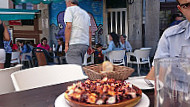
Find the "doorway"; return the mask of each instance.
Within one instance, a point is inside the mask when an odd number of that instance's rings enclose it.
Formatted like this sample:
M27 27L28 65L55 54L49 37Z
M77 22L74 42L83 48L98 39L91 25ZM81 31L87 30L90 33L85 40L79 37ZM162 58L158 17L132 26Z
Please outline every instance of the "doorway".
M113 32L114 32L119 35L126 34L128 34L128 30L126 29L128 29L127 16L127 8L119 8L115 9L114 8L110 9L107 9L107 19L108 25L107 23L108 33Z
M103 2L106 4L104 4L106 8L103 9L105 9L104 13L105 14L103 15L107 17L104 17L104 21L107 23L104 23L104 28L105 33L103 34L107 34L113 32L114 32L119 35L126 34L124 35L128 35L128 25L127 16L128 18L127 11L127 5L126 0L104 0L107 2ZM106 40L109 40L107 35ZM108 44L108 41L107 42Z

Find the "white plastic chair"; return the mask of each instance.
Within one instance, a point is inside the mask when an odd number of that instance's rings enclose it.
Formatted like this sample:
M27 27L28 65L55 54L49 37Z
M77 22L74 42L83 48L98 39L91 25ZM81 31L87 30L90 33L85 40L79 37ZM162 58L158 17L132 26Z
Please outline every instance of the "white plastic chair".
M71 81L84 79L89 78L83 74L82 67L78 65L72 64L64 64L66 65L62 65L42 66L33 68L22 70L18 72L12 73L11 76L14 86L16 90L17 91L26 90L40 87L52 85L62 83Z
M26 62L24 61L28 62L29 68L33 67L34 63L33 65L32 56L32 51L29 53L23 53L21 59L21 64L23 64L23 62ZM32 58L30 59L29 59L25 56L30 56Z
M11 55L11 64L19 64L20 62L20 52L12 52Z
M13 85L13 83L11 79L11 74L16 71L19 71L21 69L22 65L23 64L19 64L13 67L2 69L0 69L0 94L3 94L13 92L15 91L15 89Z
M151 50L153 48L147 47L142 47L144 48L140 48L140 50Z
M86 65L85 66L90 64L94 64L94 53L90 54L92 55L87 54L87 51L86 54L84 56L84 60L82 65ZM90 62L87 61L89 57L91 58Z
M124 65L125 67L125 62L124 58L125 54L125 50L118 50L116 51L112 51L106 54L106 55L109 59L109 61L115 65Z
M149 70L151 66L150 64L150 60L149 56L151 49L152 48L145 48L141 49L136 49L133 54L133 52L128 52L126 53L127 57L127 65L128 67L129 63L133 64L137 64L138 70L137 68L139 76L140 76L140 64L147 64L148 62L149 66ZM137 59L135 61L131 61L131 58L129 57L133 56Z

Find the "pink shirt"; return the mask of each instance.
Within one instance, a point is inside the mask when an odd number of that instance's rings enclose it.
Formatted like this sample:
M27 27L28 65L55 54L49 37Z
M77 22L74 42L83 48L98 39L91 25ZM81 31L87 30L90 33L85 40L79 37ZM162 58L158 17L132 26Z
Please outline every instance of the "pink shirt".
M44 46L40 44L39 44L36 46L44 49L48 51L50 50L50 47L47 43L46 46Z

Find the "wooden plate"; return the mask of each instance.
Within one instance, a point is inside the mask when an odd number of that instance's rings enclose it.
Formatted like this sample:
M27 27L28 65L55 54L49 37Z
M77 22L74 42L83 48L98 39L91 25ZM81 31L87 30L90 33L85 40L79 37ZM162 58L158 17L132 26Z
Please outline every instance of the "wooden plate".
M71 99L70 100L68 96L66 92L65 95L66 100L70 106L75 107L133 107L137 104L139 104L137 103L141 100L142 94L142 90L141 90L138 88L134 86L133 87L138 89L138 90L137 94L138 93L141 95L133 99L124 101L119 103L113 104L104 104L100 105L92 104L88 104L75 101Z

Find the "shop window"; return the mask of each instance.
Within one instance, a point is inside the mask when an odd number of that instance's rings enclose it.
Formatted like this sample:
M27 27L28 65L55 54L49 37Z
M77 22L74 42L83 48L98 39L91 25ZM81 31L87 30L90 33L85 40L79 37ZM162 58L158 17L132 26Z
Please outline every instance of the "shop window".
M34 25L34 20L21 20L23 26L24 25Z
M126 8L126 0L106 0L106 7L109 8Z
M176 2L176 0L160 0L160 2Z
M21 3L17 5L15 5L15 9L22 9L33 10L33 4L31 3Z
M21 4L15 5L15 9L22 9L33 10L33 4L31 3L19 3ZM34 20L21 20L23 26L24 25L34 25Z

